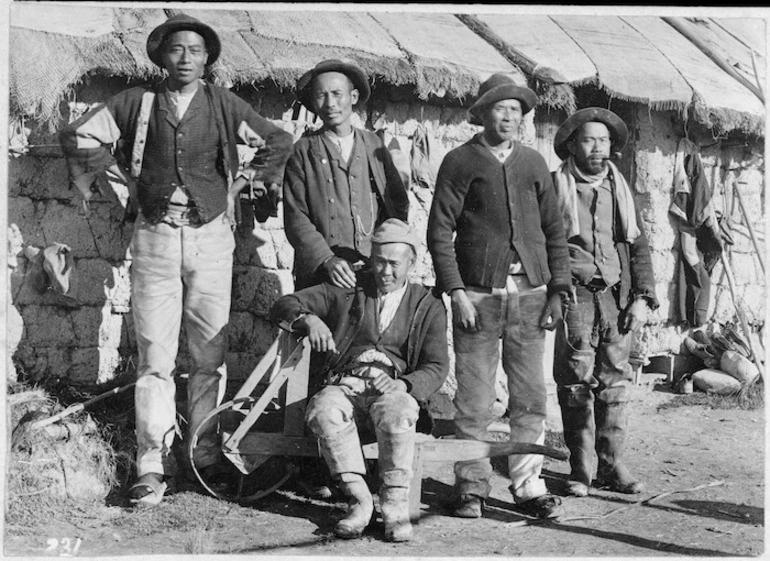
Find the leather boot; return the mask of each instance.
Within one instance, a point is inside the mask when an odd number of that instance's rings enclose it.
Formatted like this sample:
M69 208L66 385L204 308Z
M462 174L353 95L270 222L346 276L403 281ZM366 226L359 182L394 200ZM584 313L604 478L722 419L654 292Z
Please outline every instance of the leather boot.
M379 492L381 513L385 527L385 541L402 542L410 541L413 537L413 528L410 520L409 505L409 487L393 487L382 485Z
M607 403L597 399L595 404L596 414L596 448L598 459L597 484L616 492L628 494L637 494L643 492L643 484L631 475L620 459L623 454L627 432L627 402Z
M588 392L560 392L559 397L565 443L570 451L570 474L567 484L566 494L572 496L583 497L588 495L592 479L595 431L593 396L588 388Z
M385 528L385 541L403 542L411 540L413 536L413 530L410 519L409 506L409 489L413 472L412 468L416 435L413 427L406 432L392 433L380 429L376 429L378 445L378 468L381 481L380 494L380 506Z
M364 530L370 522L374 511L372 495L363 477L357 474L345 474L348 478L357 477L351 481L343 481L340 486L343 493L349 498L347 515L337 523L334 529L334 534L338 537L344 539L353 539L361 537Z

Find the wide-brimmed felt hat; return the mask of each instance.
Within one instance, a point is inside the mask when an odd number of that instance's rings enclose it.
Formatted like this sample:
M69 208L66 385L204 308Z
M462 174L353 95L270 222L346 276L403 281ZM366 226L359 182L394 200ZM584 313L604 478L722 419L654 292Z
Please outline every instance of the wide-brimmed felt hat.
M407 223L399 219L391 218L386 220L375 229L372 235L372 244L403 243L410 245L417 252L417 243L413 228Z
M610 110L597 107L590 107L576 111L562 123L554 138L554 148L557 155L562 159L566 159L570 153L567 147L567 143L575 132L584 124L590 122L599 122L605 124L610 132L613 152L619 152L625 147L628 137L628 130L626 125L620 117Z
M146 47L148 56L152 62L161 67L163 66L162 59L162 48L167 37L173 33L187 30L196 32L203 37L208 55L207 65L213 64L218 58L221 52L221 43L218 35L213 28L194 18L185 14L178 14L171 17L152 31L148 38Z
M534 91L526 87L517 85L510 76L503 74L494 74L480 85L477 98L473 105L468 110L471 115L470 121L472 124L481 125L481 114L484 108L489 105L505 99L516 99L521 103L522 111L522 115L527 113L538 103L538 98Z
M347 76L353 84L354 88L358 90L359 94L359 99L357 105L365 103L368 99L370 95L370 88L367 75L362 69L352 63L337 59L329 59L321 62L300 77L297 83L297 99L308 109L313 110L312 101L312 83L314 78L319 75L328 72L338 72Z

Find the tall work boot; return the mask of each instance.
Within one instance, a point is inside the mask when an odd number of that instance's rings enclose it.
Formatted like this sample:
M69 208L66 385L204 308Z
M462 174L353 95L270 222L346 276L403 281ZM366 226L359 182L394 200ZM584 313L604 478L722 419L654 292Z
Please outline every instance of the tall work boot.
M627 402L607 403L597 399L595 403L596 415L596 448L598 459L597 481L598 485L606 487L613 491L628 494L637 494L643 491L644 485L633 477L620 459L623 454L627 432Z
M572 496L583 497L588 495L593 473L593 462L595 433L594 410L592 402L585 405L577 404L573 405L561 403L561 410L565 443L570 451L570 474L567 485L567 494Z
M562 416L563 431L565 442L570 452L570 465L571 471L567 485L567 495L583 497L588 495L593 473L593 462L595 431L594 410L594 396L590 387L583 384L558 387L557 394Z
M376 430L379 452L378 464L381 483L379 494L381 511L385 528L385 541L400 542L410 541L413 537L413 529L410 519L409 504L410 484L413 472L412 467L414 455L415 431L413 427L410 431L401 433L390 433L380 430Z
M359 538L371 520L374 509L372 495L365 481L360 474L343 474L345 479L350 479L350 481L342 481L340 486L342 491L349 499L347 515L337 523L334 529L334 534L338 537L344 539L352 539Z

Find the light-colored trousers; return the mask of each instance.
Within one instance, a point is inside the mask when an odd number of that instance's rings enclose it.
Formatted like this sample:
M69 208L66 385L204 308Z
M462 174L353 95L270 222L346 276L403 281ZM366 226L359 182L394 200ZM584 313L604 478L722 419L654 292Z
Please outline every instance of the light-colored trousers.
M455 415L456 437L460 439L489 440L488 426L494 420L493 405L496 398L495 385L499 354L499 342L502 337L503 367L508 379L511 440L528 443L544 444L547 394L543 365L545 342L545 332L538 324L547 300L547 286L533 287L525 275L509 275L505 288L487 288L466 287L466 293L477 311L481 329L476 332L464 331L455 321L453 331L456 366L457 389L454 401L457 410ZM512 455L507 459L514 501L519 504L548 492L540 476L543 463L542 455ZM456 489L459 494L471 494L486 498L492 488L489 483L492 473L490 460L482 460L455 463Z
M190 434L197 428L204 417L220 403L224 394L226 379L225 353L227 340L226 333L230 310L234 238L228 221L222 215L201 226L174 226L166 223L150 224L140 215L137 220L130 248L131 257L132 307L139 359L135 394L137 453L137 474L155 473L173 475L176 467L172 451L175 429L175 386L174 375L181 324L183 315L192 363L188 381L188 430ZM200 439L196 451L195 463L200 468L215 463L220 452L214 423Z
M378 460L379 474L384 486L407 487L412 477L412 465L419 406L416 400L406 392L396 392L381 394L374 390L370 380L350 377L343 377L339 384L325 387L310 399L306 413L306 421L310 429L319 439L320 450L333 477L344 482L354 481L367 473L357 427L372 424L375 430L380 456Z

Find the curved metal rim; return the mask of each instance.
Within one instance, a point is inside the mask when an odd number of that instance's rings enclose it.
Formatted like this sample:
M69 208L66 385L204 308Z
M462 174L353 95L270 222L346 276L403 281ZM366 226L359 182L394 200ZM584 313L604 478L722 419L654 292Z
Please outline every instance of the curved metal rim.
M204 479L196 466L194 458L194 450L196 446L200 432L214 419L221 413L237 405L251 401L252 402L257 400L252 397L248 396L228 401L222 404L210 412L201 422L194 432L190 437L188 449L188 457L191 467L196 478L206 490L211 495L220 500L231 502L246 503L250 503L260 499L273 493L283 485L294 475L298 472L298 468L291 462L287 462L286 467L286 471L282 477L273 485L266 489L259 491L255 494L235 499L229 498L213 490Z

